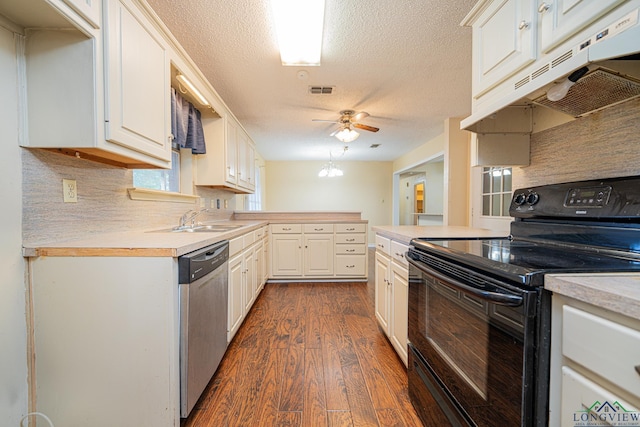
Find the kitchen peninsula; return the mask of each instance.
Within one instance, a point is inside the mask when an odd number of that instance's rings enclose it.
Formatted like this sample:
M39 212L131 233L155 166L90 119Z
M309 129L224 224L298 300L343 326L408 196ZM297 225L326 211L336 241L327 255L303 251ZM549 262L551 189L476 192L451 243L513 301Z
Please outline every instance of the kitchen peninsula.
M210 223L236 227L224 232L175 232L172 228L102 233L76 239L25 247L22 253L29 259L30 285L28 290L30 351L38 409L63 425L124 426L179 426L180 390L179 353L180 316L178 282L178 257L222 240L229 240L229 293L228 342L232 339L268 279L287 280L292 276L277 277L270 267L291 261L287 256L272 264L270 254L279 252L277 237L270 236L270 228L279 228L284 236L295 237L300 257L305 266L300 277L292 277L296 281L341 281L366 280L366 248L367 222L356 212L237 213L233 220ZM318 265L334 267L330 272L316 270Z

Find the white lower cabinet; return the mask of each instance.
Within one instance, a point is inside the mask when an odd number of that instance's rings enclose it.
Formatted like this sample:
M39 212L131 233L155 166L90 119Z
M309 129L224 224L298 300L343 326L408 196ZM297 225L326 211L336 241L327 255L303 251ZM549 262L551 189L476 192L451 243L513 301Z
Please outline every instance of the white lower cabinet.
M229 272L228 282L229 280L228 297L228 342L230 342L240 326L244 317L243 292L243 281L244 273L243 254L241 253L230 258L228 264Z
M398 264L394 259L391 264L390 276L391 286L391 301L390 306L391 310L390 329L389 338L393 346L402 360L407 366L408 358L408 271L406 267Z
M298 277L302 276L302 235L298 234L277 234L273 231L272 240L272 277Z
M230 241L230 257L228 263L229 286L228 295L228 343L232 340L255 301L263 288L265 275L264 270L266 264L265 259L264 242L267 235L266 226L260 229L235 238Z
M305 234L304 239L304 276L332 276L334 273L333 263L334 259L334 238L333 234Z
M638 369L640 358L640 321L562 296L553 295L552 320L550 407L549 425L567 426L588 425L628 425L634 417L640 418L640 375Z
M364 279L367 275L367 223L308 223L306 224L271 224L271 270L270 277L276 280L281 279L317 279L322 280L331 278L338 279Z
M45 414L58 426L130 427L180 426L179 355L179 303L177 258L167 257L49 256L29 259L30 285L29 294L32 317L29 334L33 340L32 355L36 375L34 392L37 396L37 411Z
M375 297L375 314L380 325L403 362L407 366L408 356L408 266L405 256L407 246L399 242L394 241L376 234Z
M390 280L390 258L382 252L376 251L375 260L375 314L378 321L387 336L389 335L391 291Z

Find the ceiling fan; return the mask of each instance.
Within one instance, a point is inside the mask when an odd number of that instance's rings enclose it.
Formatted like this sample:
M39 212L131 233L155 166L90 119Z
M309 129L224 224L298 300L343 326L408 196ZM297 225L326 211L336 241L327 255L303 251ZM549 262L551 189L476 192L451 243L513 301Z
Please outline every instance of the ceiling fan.
M362 111L357 113L353 110L342 110L339 112L340 116L339 120L334 120L312 119L312 121L316 121L337 123L340 125L338 129L332 132L330 136L334 136L343 142L353 142L360 134L351 128L355 128L372 132L378 132L379 128L359 123L359 120L363 119L369 116L369 113Z

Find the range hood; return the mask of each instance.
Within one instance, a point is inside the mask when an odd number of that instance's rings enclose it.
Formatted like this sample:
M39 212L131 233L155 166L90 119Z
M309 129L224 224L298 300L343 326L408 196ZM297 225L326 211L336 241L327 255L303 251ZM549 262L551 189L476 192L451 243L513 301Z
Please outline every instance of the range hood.
M461 128L475 132L482 132L485 127L481 122L508 107L539 105L556 110L573 117L580 117L640 96L640 32L639 13L640 9L637 9L573 47L560 47L532 65L510 77L503 85L508 85L509 89L505 95L489 105L484 105L461 122ZM588 71L571 87L565 97L557 101L550 101L546 95L548 89L566 79L573 72L587 66ZM501 132L497 129L493 132Z

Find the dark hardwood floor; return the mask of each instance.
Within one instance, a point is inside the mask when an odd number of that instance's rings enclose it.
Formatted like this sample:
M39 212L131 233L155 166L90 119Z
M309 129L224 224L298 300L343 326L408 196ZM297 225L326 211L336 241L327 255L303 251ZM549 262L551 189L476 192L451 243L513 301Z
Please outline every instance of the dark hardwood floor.
M307 283L267 284L230 345L220 366L188 419L183 420L182 427L228 426L422 426L408 398L406 369L377 324L374 313L373 265L370 266L370 283ZM370 264L374 261L370 253Z

